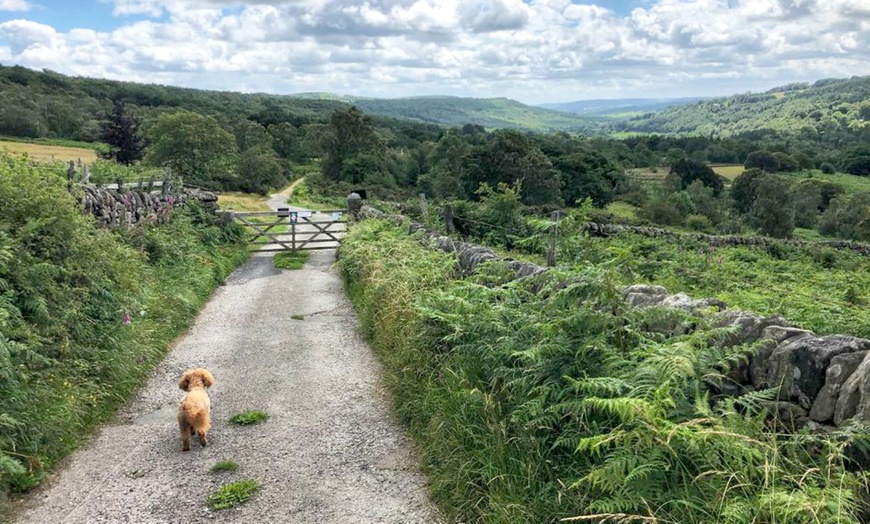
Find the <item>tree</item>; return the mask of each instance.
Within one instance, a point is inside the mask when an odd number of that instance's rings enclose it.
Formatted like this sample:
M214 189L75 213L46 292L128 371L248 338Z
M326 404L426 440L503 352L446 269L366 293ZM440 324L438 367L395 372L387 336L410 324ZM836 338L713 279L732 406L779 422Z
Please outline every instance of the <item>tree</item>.
M251 120L243 119L235 123L232 127L233 132L236 138L237 146L239 152L243 152L252 148L273 147L273 138L261 124Z
M739 213L744 214L749 213L756 198L757 182L765 174L758 168L751 168L746 170L733 181L730 192L734 207Z
M496 188L501 183L509 185L521 180L522 202L528 205L558 204L561 200L558 175L549 159L522 133L511 130L495 131L485 144L475 147L465 159L463 183L467 197L475 199L479 186L484 183Z
M277 155L274 150L264 145L249 148L240 154L237 168L239 183L239 189L246 192L265 195L270 190L280 186L286 181L286 175Z
M843 171L854 175L865 176L870 175L870 146L859 146L851 149L845 153L842 162Z
M718 196L721 191L724 187L724 179L715 173L709 166L702 162L695 160L686 158L682 158L673 163L668 177L676 178L679 182L680 189L685 189L694 181L698 180L704 185L713 189L714 196Z
M323 148L322 171L325 179L333 181L343 180L342 174L356 172L356 168L349 170L344 169L344 164L356 155L373 151L381 148L381 143L371 122L371 118L353 106L346 110L334 112L331 116L329 124L323 136Z
M114 104L112 118L103 124L103 140L111 146L109 152L105 154L105 158L113 159L120 164L129 165L144 158L144 143L138 132L138 120L126 110L126 106L122 100L118 99Z
M772 152L765 150L757 150L748 154L744 163L744 167L747 169L756 168L763 171L772 172L778 171L779 165L777 159Z
M235 183L232 174L236 161L236 141L233 135L221 127L215 118L187 111L178 112L160 115L150 130L152 144L147 159L153 165L170 167L174 173L195 184L213 188L232 187Z
M555 166L560 171L562 183L562 198L568 206L591 197L594 206L604 207L613 200L618 185L624 178L622 171L606 157L597 151L582 151L556 159Z
M758 179L756 187L756 196L752 208L752 218L754 223L762 233L775 237L784 238L791 236L795 226L795 205L790 181L779 176L769 175L763 175Z

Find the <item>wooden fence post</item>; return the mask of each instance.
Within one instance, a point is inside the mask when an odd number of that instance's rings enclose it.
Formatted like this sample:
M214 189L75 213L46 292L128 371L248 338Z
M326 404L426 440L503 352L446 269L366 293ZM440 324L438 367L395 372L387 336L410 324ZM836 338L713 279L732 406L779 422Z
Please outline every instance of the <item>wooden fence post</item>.
M451 205L448 204L444 206L443 214L448 236L449 235L455 233L455 228L453 220L453 210Z
M76 173L76 169L74 161L69 161L68 171L67 169L68 182L67 186L68 192L72 192L73 190L74 178Z
M427 203L426 200L425 193L420 193L419 195L421 208L421 212L423 220L425 221L428 217Z
M547 253L547 267L556 267L557 235L557 223L560 217L560 211L553 211L551 217L553 223L550 227L549 234L549 241Z

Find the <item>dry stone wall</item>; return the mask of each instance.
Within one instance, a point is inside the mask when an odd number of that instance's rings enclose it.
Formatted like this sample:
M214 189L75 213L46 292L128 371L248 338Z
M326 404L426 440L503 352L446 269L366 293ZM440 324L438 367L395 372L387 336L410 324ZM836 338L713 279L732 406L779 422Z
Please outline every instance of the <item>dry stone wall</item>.
M695 299L683 293L671 294L661 285L632 285L624 289L624 298L630 307L639 308L653 307L680 310L696 316L710 317L714 327L731 328L717 343L723 346L757 344L757 350L749 360L731 371L726 382L721 384L719 394L734 395L770 388L780 388L778 401L770 405L769 412L792 430L807 427L815 431L825 431L852 421L870 424L870 341L846 335L819 335L796 327L780 316L765 316L730 308L723 302L714 298ZM410 221L409 233L421 233L427 242L446 252L456 253L459 270L465 275L472 273L481 263L503 259L485 247L456 240L428 230L421 224ZM544 273L548 268L513 260L506 260L517 278ZM401 215L389 215L368 206L363 206L356 218L383 218L402 223L409 219ZM674 333L687 332L692 326L651 326L650 330L665 330Z
M136 224L154 222L171 213L172 209L183 205L190 201L199 201L209 208L216 208L217 197L215 193L195 188L185 188L172 194L167 194L136 189L129 189L121 191L92 185L85 185L82 199L85 210L96 218L101 227L129 227Z

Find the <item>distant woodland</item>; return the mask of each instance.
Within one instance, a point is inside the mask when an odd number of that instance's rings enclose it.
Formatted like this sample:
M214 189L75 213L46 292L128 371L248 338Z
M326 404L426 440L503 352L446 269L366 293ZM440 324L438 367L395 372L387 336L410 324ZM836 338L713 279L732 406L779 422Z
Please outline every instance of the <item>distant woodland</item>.
M523 204L545 212L587 201L604 210L614 202L625 204L616 212L602 211L604 218L714 232L756 231L782 237L809 233L870 241L870 187L857 178L870 176L870 77L788 85L771 91L691 103L628 119L590 119L530 107L505 99L416 98L400 100L358 100L358 107L339 99L216 92L72 77L17 67L0 67L0 135L32 139L66 140L110 144L106 156L119 162L170 168L188 183L215 189L265 193L302 174L309 175L309 186L320 192L338 194L363 186L382 199L401 199L423 193L434 199L477 200L489 192L511 187ZM505 121L505 107L512 111L514 122L555 115L548 125L538 120L534 127L558 128L559 119L574 131L537 132L500 128L496 123ZM727 177L710 166L722 164L741 167Z

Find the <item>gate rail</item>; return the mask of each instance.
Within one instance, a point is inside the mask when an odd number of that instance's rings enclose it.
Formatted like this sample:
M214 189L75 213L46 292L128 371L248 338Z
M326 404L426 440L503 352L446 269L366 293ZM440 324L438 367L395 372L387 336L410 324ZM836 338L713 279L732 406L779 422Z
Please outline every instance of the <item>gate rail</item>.
M292 211L287 208L282 208L277 211L265 212L245 212L223 211L233 220L247 229L250 236L248 243L253 247L252 252L279 252L300 250L333 249L337 247L343 237L347 223L341 218L347 213L347 209L331 210ZM331 215L331 220L316 219L315 215ZM338 227L330 229L333 225Z

